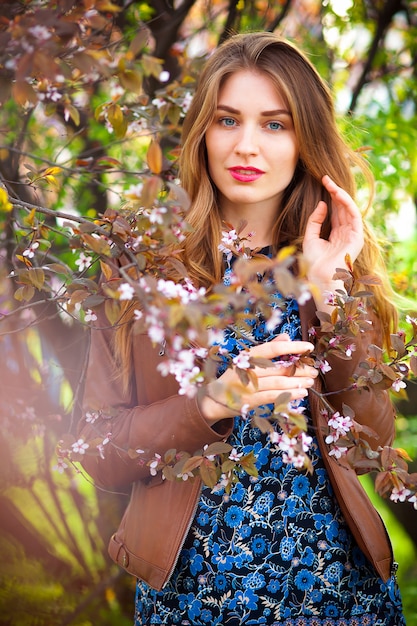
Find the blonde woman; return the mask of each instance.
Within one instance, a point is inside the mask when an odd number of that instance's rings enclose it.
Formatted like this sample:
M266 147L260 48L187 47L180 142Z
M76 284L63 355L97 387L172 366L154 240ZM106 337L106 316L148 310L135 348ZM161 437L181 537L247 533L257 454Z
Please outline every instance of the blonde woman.
M258 388L248 386L240 401L249 411L263 406L266 417L278 393L285 390L308 417L312 441L309 453L315 470L310 474L284 462L283 452L227 405L214 382L204 387L196 399L178 395L176 381L158 374L159 350L145 335L113 330L93 330L85 399L85 411L103 409L108 418L82 424L81 433L88 439L98 432L112 434L104 456L86 459L84 466L99 485L112 487L133 484L132 499L122 531L113 542L112 557L138 575L135 625L165 624L226 625L250 624L399 626L404 623L390 543L383 525L352 470L332 458L322 436L323 419L314 390L345 390L369 343L383 344L396 320L383 270L378 266L379 252L356 205L352 166L362 165L357 156L350 151L337 130L331 95L309 60L292 44L266 32L234 36L215 51L206 64L184 126L180 178L192 201L188 219L195 228L186 238L183 260L195 285L209 288L228 277L232 268L219 250L224 221L237 227L244 219L252 247L271 255L284 245L295 244L308 261L309 280L316 285L315 299L302 306L289 297L281 311L281 321L272 332L260 315L252 330L257 345L250 348L251 354L277 360L286 355L299 355L313 348L307 330L318 322L314 314L327 308L325 293L341 286L332 278L349 253L357 273L380 272L383 284L375 289L371 330L358 336L352 360L329 359L331 370L324 376L308 365L291 370L281 366L258 369ZM243 474L229 495L203 487L198 479L176 482L149 477L149 470L128 454L129 448L163 452L171 448L193 452L207 444L226 439L238 453L256 453L258 478ZM344 402L354 409L357 420L377 432L379 445L390 445L394 431L394 413L387 393L345 391L331 397L337 410ZM231 330L224 338L224 350L237 355L242 348L241 339ZM220 366L218 376L226 385L234 383L235 373ZM121 368L127 384L113 374Z

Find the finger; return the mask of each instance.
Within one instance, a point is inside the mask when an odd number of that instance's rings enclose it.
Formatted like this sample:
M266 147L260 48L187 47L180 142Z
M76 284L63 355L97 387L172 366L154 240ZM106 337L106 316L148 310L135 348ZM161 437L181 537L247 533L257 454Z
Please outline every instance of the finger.
M330 194L333 202L337 208L341 208L345 211L336 211L335 215L341 224L345 224L353 217L357 219L361 217L360 211L352 197L351 197L347 191L340 187L327 175L323 177L322 182L325 187Z
M314 350L314 347L312 343L305 341L278 340L274 338L274 340L260 345L250 349L250 355L254 357L262 357L268 359L272 359L279 356L298 355L308 353Z
M289 377L284 375L285 376L280 376L258 377L258 392L272 391L277 392L299 389L307 389L313 386L315 378L306 376L297 378L292 376Z
M320 201L308 219L304 237L304 242L307 243L312 240L320 238L322 226L326 218L328 209L327 205L324 201Z
M293 377L302 378L300 377L316 378L318 375L318 369L311 366L302 366L294 363L282 364L279 362L274 362L274 366L265 368L259 367L254 367L254 372L258 378L269 377L284 376L288 378Z

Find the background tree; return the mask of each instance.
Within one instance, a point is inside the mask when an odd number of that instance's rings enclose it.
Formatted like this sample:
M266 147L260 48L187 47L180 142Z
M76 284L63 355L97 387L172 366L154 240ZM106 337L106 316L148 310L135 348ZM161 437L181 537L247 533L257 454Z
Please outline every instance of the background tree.
M111 565L104 554L108 536L115 527L126 498L96 491L85 479L77 480L62 473L54 452L57 439L74 427L79 408L75 400L81 390L88 344L88 328L98 296L89 290L100 269L94 258L103 252L92 235L92 223L144 195L143 184L151 204L156 192L151 188L156 174L168 182L176 179L175 161L181 126L204 55L233 33L256 28L280 33L300 44L335 91L341 125L357 149L365 152L379 184L371 220L384 239L395 286L403 295L414 296L416 287L416 89L417 15L415 2L320 2L303 0L275 2L257 1L109 2L105 0L30 0L0 4L0 350L1 543L0 608L4 624L45 624L130 623L132 582ZM397 506L394 510L417 545L414 513ZM125 234L124 222L108 219L113 232ZM401 411L415 413L415 401L401 404ZM399 423L408 437L414 427L403 419Z

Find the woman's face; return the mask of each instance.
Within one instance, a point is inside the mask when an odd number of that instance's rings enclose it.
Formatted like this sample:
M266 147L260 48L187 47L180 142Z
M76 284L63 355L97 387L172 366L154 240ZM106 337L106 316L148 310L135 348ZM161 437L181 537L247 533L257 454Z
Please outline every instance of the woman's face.
M283 192L292 180L299 154L298 143L296 138L291 115L270 79L264 74L248 70L242 70L230 76L219 91L217 107L214 120L205 135L208 160L209 174L219 193L219 202L223 217L227 219L253 210L265 212L266 215L276 214L280 207Z

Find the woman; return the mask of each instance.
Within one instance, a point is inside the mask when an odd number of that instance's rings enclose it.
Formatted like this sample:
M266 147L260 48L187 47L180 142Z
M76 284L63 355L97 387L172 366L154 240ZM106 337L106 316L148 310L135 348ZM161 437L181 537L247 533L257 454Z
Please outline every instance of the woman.
M110 434L112 445L106 446L104 457L86 459L84 466L98 484L111 487L134 483L128 525L112 540L111 553L118 562L138 572L135 624L218 624L357 625L397 626L404 624L390 545L384 527L352 471L331 457L321 433L324 418L313 390L338 391L349 387L349 379L365 356L368 343L383 343L396 319L394 309L384 294L388 282L374 288L373 327L358 338L352 360L344 361L328 357L332 369L323 378L314 367L304 366L293 371L279 366L256 370L260 384L242 394L240 408L253 409L262 406L267 414L280 391L287 391L308 417L313 444L309 453L315 470L311 475L283 462L282 452L259 431L228 407L216 384L208 383L194 399L179 395L174 379L159 377L159 351L145 335L133 335L125 325L121 331L101 330L93 331L85 398L86 410L102 409L107 417L83 422L81 434L90 440L94 433ZM326 293L342 286L332 278L336 268L345 267L347 253L354 262L357 275L377 271L378 250L353 199L355 190L351 167L361 162L345 145L336 128L331 95L312 65L294 46L267 32L233 36L211 56L203 72L184 126L180 180L192 199L188 219L195 228L186 238L183 260L195 285L210 288L231 273L225 258L218 252L225 221L235 227L244 219L251 246L269 255L287 243L297 245L307 259L309 280L316 285L315 298L302 307L289 297L283 310L281 323L271 333L260 316L253 330L258 345L250 349L251 354L275 360L284 355L299 355L314 348L308 340L308 329L319 324L314 312L327 310ZM206 444L227 439L239 453L253 451L257 456L258 479L243 474L228 496L202 487L198 479L179 483L149 477L149 468L142 466L126 451L138 448L162 453L171 448L193 452ZM391 444L395 417L387 393L344 391L331 397L337 410L346 402L355 412L357 421L376 430L379 445ZM232 329L225 338L224 348L237 355L243 346ZM235 380L235 372L219 368L219 378L226 386ZM121 368L131 384L123 386L114 375L115 368Z

